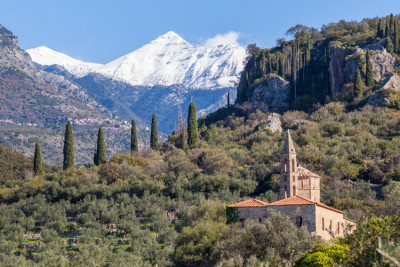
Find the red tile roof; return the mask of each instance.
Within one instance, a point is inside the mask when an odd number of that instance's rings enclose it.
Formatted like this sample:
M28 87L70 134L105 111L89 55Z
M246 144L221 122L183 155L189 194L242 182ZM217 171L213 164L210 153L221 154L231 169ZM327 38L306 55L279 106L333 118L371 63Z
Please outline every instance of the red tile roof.
M333 208L326 205L322 203L313 201L296 195L296 196L291 197L280 200L267 204L267 206L279 206L298 205L310 205L314 204L321 207L334 211L339 213L344 214L344 212Z
M234 203L236 204L229 205L229 207L262 207L267 205L269 204L263 201L251 198L240 202Z
M339 213L344 214L344 212L328 206L322 203L313 201L296 195L297 196L290 197L270 203L267 203L263 201L251 198L228 206L231 207L254 207L275 206L280 206L301 205L316 205Z
M297 170L298 168L298 176L300 179L305 178L312 177L316 177L320 178L320 176L302 167L298 167Z

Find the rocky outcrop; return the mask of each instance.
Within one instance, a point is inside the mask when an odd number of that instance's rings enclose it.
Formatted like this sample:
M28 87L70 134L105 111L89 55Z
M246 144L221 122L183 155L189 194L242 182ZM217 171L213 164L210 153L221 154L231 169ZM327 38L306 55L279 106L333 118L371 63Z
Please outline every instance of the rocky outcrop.
M270 130L273 133L277 132L281 133L282 131L281 121L279 116L280 115L276 113L272 113L267 116L267 120L265 128L266 129Z
M384 47L385 39L378 42L367 46L362 49L360 48L352 48L332 47L330 50L330 58L328 71L330 76L330 84L331 94L334 96L338 94L343 89L343 85L354 81L354 75L356 70L359 66L360 57L365 57L367 48L371 50L371 61L374 71L374 79L378 84L386 76L393 73L394 70L398 65L397 59L389 53L388 53Z
M255 88L250 99L251 104L254 109L258 109L266 113L286 109L289 107L290 99L289 100L290 92L289 82L278 76L273 76L265 80Z
M338 93L342 86L344 82L344 69L346 61L345 60L345 50L338 48L333 48L330 54L329 68L330 82L330 86L332 95L336 95Z
M373 106L383 106L389 103L390 99L388 95L388 91L396 91L400 92L400 80L398 75L396 74L391 74L386 77L381 83L381 90L380 90L368 98L368 104L372 105Z
M394 57L384 49L382 50L376 50L372 51L371 56L371 60L374 72L374 78L375 82L380 82L382 78L388 74L394 73L393 72L395 67L397 67L397 61L395 57Z
M388 90L393 90L400 91L400 83L399 76L396 74L392 74L385 78L382 83L382 87L380 88Z

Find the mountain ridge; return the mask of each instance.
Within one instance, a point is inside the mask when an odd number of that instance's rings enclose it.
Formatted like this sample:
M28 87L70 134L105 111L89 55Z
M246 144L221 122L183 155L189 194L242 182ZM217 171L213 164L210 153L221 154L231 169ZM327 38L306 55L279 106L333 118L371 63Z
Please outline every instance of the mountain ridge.
M239 80L239 75L244 66L243 62L246 56L246 50L234 41L228 44L208 45L195 45L191 44L174 32L169 31L137 49L112 61L105 64L90 63L78 60L64 54L43 46L27 50L33 61L38 64L46 66L53 65L60 65L76 76L82 77L92 72L99 73L116 80L120 80L128 83L132 85L149 86L161 85L166 86L181 84L192 89L210 89L226 87L235 87Z

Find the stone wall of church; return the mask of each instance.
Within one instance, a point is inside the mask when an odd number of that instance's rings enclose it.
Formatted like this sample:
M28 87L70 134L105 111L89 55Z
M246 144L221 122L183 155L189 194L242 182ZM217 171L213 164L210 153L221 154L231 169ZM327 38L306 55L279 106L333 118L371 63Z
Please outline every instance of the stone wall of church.
M307 227L309 232L315 232L316 227L315 220L315 209L316 205L314 204L310 204L312 205L287 205L273 206L269 206L265 207L266 212L268 215L268 211L274 211L289 216L289 217L297 226L299 223L301 217L301 224L306 226Z
M331 233L336 237L339 236L343 236L347 225L346 219L345 221L343 214L327 209L322 207L316 206L316 229L317 234L323 238L323 239L328 240L333 237Z
M255 219L264 218L266 217L265 208L266 207L238 207L237 210L238 210L238 214L239 220L244 219Z

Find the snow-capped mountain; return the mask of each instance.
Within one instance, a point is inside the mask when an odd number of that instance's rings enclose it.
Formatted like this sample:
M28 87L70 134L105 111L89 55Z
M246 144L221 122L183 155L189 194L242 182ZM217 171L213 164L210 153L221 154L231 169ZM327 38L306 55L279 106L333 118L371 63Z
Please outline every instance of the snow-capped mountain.
M149 86L161 85L166 86L180 84L188 88L195 89L206 89L235 87L238 81L238 77L244 66L243 62L246 56L245 48L234 42L229 44L195 45L189 43L177 34L170 31L138 49L128 54L114 60L106 64L99 64L83 62L63 54L42 46L37 48L27 50L33 61L41 65L47 66L52 65L60 65L75 76L82 77L90 73L98 73L110 78L126 82L132 85Z
M103 66L102 64L90 63L85 62L78 60L59 52L53 50L49 48L44 46L39 47L27 50L28 53L34 62L44 66L59 65L63 67L68 71L76 76L81 77L89 73L95 72Z

